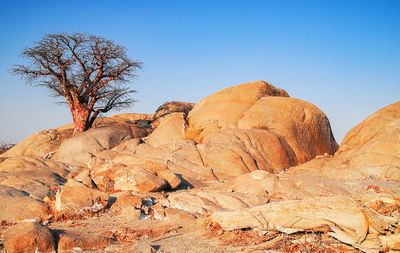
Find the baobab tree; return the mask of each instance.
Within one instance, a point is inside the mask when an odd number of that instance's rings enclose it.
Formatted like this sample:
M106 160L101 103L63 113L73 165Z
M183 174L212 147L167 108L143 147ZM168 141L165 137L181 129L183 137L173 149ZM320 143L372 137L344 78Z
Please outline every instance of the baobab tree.
M143 66L141 62L133 61L128 57L126 48L119 45L110 40L97 36L85 33L61 33L57 34L47 34L32 47L25 48L21 56L29 59L29 65L15 65L10 71L21 76L34 85L47 88L51 91L51 95L57 97L65 97L71 111L74 124L74 134L84 131L91 127L99 113L104 113L113 109L117 110L131 106L135 101L130 97L135 91L126 85L135 78L137 70Z

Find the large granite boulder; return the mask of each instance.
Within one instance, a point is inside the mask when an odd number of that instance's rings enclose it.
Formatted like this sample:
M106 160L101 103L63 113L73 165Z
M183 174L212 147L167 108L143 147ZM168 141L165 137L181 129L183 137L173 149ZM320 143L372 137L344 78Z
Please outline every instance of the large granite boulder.
M370 179L391 180L400 181L400 175L400 101L382 109L372 115L351 130L345 137L338 151L335 156L323 159L316 159L297 167L291 169L291 173L317 175L330 178L351 180Z
M281 89L276 88L264 81L256 81L227 88L213 94L203 99L198 103L195 106L190 112L188 116L188 122L190 126L201 126L206 131L221 128L237 128L238 121L243 117L244 113L248 110L261 98L267 96L279 96L288 97L287 92Z
M331 155L335 153L338 147L332 133L329 121L324 113L312 104L295 98L290 98L286 92L263 81L257 81L228 88L206 97L197 104L188 115L185 137L199 143L198 148L201 154L205 166L212 168L216 176L221 179L226 179L258 169L274 172L279 172L312 159L319 155Z

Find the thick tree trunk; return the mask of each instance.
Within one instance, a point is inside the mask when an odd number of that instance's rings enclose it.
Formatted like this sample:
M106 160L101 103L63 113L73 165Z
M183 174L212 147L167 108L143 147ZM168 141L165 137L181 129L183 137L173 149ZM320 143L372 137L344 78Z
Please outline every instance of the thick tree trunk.
M89 127L89 123L90 111L87 107L86 105L79 104L75 103L71 109L71 111L74 123L74 133L72 134L80 133L88 129Z

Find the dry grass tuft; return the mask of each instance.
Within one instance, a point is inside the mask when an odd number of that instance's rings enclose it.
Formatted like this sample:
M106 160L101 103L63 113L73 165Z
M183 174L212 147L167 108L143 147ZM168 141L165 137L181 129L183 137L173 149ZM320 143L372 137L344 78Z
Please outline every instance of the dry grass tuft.
M194 142L198 143L202 143L203 139L204 139L205 135L204 129L199 126L193 125L195 126L188 126L185 130L185 139L193 140Z
M220 241L222 245L240 248L253 251L274 250L281 252L340 252L361 252L356 249L348 245L344 244L323 232L315 232L311 231L307 232L302 232L291 234L286 234L273 229L268 228L260 230L248 229L239 229L231 231L224 231L218 223L214 223L210 220L206 220L204 224L206 233L205 235L210 238L216 238Z

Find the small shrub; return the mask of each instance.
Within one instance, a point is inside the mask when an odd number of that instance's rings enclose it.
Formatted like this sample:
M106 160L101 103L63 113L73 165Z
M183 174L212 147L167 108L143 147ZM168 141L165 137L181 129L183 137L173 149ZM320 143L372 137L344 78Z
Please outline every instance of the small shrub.
M0 142L0 154L3 154L4 153L13 147L16 144L5 143L7 142L1 141Z

